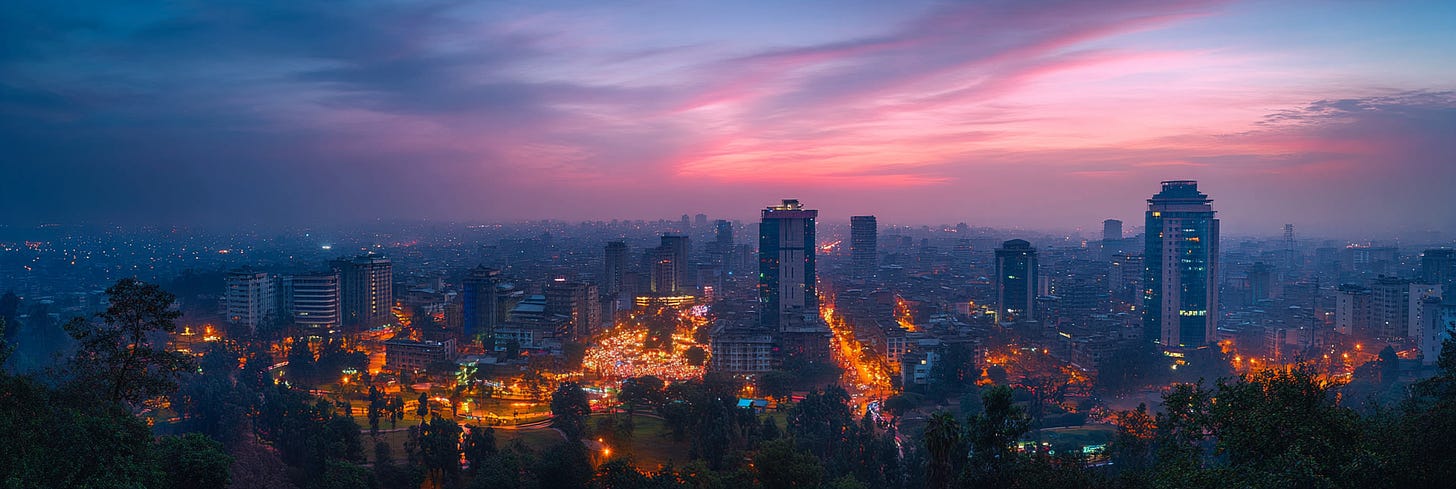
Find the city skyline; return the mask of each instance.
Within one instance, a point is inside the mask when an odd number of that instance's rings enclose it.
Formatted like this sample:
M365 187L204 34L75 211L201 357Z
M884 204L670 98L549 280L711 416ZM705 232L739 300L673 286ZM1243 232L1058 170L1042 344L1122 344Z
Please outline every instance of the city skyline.
M1456 139L1456 63L1442 47L1456 43L1451 3L1122 2L1118 3L867 3L620 5L463 5L409 2L322 8L301 5L69 7L39 2L19 5L2 21L6 50L0 53L0 142L10 150L0 166L19 190L0 195L0 221L22 225L46 222L291 224L406 219L481 221L669 216L660 203L749 222L758 203L798 197L833 216L873 214L888 222L963 222L1000 227L1093 229L1103 218L1134 219L1146 190L1164 180L1197 179L1215 195L1229 234L1273 234L1285 222L1313 235L1360 229L1375 233L1454 229L1456 208L1439 205L1442 187L1456 180Z

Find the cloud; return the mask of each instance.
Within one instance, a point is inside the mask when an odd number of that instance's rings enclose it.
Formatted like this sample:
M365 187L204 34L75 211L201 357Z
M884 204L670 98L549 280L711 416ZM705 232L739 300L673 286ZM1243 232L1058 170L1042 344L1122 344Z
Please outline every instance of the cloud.
M738 32L740 25L693 17L662 18L661 32L639 37L620 30L641 24L637 5L583 11L561 4L502 5L452 1L152 3L74 8L48 2L21 2L0 20L0 168L17 186L0 194L0 220L214 221L280 223L403 217L483 219L657 215L665 202L745 214L783 194L908 220L1005 219L1059 225L1130 214L1159 179L1193 177L1207 181L1229 220L1250 223L1315 216L1333 228L1344 214L1381 226L1389 215L1419 213L1439 227L1456 221L1424 194L1441 178L1451 181L1452 92L1379 90L1294 78L1263 56L1197 43L1155 42L1181 36L1179 29L1228 14L1221 1L1141 1L1117 2L939 2L896 24L866 24L854 34L796 42L791 32L768 41L721 35L663 44L666 33L699 28ZM745 5L759 16L772 16L773 7ZM1035 205L1013 207L1033 193Z

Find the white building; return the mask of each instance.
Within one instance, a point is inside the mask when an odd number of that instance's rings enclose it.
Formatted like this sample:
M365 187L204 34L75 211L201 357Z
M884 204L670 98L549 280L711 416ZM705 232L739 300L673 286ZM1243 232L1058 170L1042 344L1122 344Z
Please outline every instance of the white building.
M255 331L275 310L274 280L267 273L257 272L246 268L230 272L226 277L225 304L227 321L232 325L246 327L250 333Z

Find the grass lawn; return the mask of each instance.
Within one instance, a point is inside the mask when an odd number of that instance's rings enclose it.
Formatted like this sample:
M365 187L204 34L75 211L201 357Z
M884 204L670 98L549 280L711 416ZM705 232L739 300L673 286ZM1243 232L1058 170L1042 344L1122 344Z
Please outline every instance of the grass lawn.
M521 429L517 430L496 428L495 434L498 447L504 447L513 441L519 439L528 447L534 451L540 452L564 440L557 431L548 428L536 429ZM375 463L374 444L378 441L382 441L390 445L391 457L397 461L402 460L405 455L405 444L408 439L408 431L402 429L398 431L380 432L377 438L370 437L366 429L361 435L361 441L364 446L365 455L369 463ZM402 421L398 424L399 429L418 425L418 420ZM389 424L385 422L381 428L388 429Z
M681 466L690 462L689 456L690 446L686 440L680 442L672 439L670 430L660 419L639 415L633 418L634 427L632 438L622 447L612 446L613 453L629 457L636 466L646 469L652 469L670 463L676 466ZM595 430L598 419L614 416L620 421L626 419L625 413L605 416L592 416L588 424Z

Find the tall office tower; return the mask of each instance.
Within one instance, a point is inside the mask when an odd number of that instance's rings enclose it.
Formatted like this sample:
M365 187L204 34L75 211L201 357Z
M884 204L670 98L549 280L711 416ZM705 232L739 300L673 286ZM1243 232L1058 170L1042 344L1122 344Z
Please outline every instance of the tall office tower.
M856 278L871 278L878 269L878 259L877 244L878 238L877 221L875 216L851 216L851 251L852 265Z
M1338 286L1336 298L1335 329L1339 334L1367 337L1372 336L1372 294L1371 289L1350 283Z
M682 291L678 279L678 269L680 265L673 250L665 245L647 250L644 255L645 269L647 276L647 289L655 296L673 296L680 295Z
M247 268L231 271L225 278L225 300L227 322L235 326L246 327L249 334L256 332L258 326L264 322L266 317L271 316L276 308L274 280L266 273L253 271Z
M1121 220L1113 219L1106 219L1103 224L1103 234L1102 239L1104 242L1117 241L1123 239L1123 223Z
M296 275L288 278L292 295L289 302L294 324L302 328L329 330L341 326L341 281L338 272L326 272Z
M1248 269L1248 276L1250 288L1250 298L1251 302L1256 302L1272 298L1271 292L1273 285L1273 267L1261 262L1257 262Z
M462 329L465 341L472 342L479 338L486 344L490 344L500 315L498 310L499 302L499 289L500 271L482 266L471 270L463 280L461 298Z
M668 250L671 254L676 274L674 291L685 293L695 287L694 273L696 268L688 261L691 248L689 236L665 235L661 237L660 247Z
M682 214L680 221L680 231L684 232L684 233L688 232L691 227L691 220L689 214Z
M708 223L708 216L702 213L694 215L694 227L701 228L706 228Z
M1217 342L1219 223L1211 206L1212 200L1198 190L1196 181L1162 181L1162 191L1149 199L1145 221L1144 334L1148 341L1157 340L1164 348L1199 347Z
M1003 243L1002 247L995 250L995 289L997 293L996 317L998 322L1010 322L1031 321L1035 319L1034 302L1038 294L1039 271L1037 250L1024 240L1014 239Z
M1397 277L1381 276L1371 285L1372 297L1372 335L1377 339L1388 341L1404 339L1409 332L1409 316L1411 281Z
M545 313L570 317L570 335L573 339L580 340L589 338L597 331L601 324L600 307L597 301L598 292L596 284L561 280L547 283L544 292L546 303Z
M623 279L626 272L627 246L624 241L613 241L607 243L605 249L603 284L604 294L611 296L615 296L623 291Z
M1284 224L1283 252L1285 260L1285 264L1286 269L1293 269L1296 265L1296 254L1294 228L1294 224Z
M1456 290L1456 249L1428 249L1423 252L1421 258L1421 278L1424 283L1444 285L1448 290Z
M388 258L370 254L364 254L351 259L340 259L330 262L331 267L339 272L341 290L343 325L353 327L372 328L391 323L394 319L392 312L394 304L393 296L392 265Z
M733 222L726 220L717 220L715 223L715 242L717 247L723 251L730 250L734 245L734 235Z
M819 312L815 278L815 221L818 211L805 209L797 200L786 199L780 204L763 209L761 216L759 247L759 286L760 326L780 330L792 323L813 323Z

